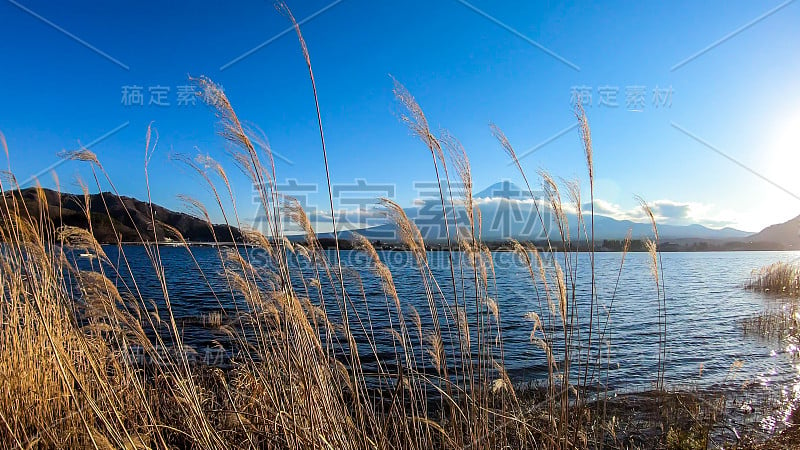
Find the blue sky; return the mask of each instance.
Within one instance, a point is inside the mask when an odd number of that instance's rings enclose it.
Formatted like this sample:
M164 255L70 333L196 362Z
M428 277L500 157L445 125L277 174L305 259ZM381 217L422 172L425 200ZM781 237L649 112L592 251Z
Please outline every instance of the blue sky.
M490 120L502 128L521 155L549 140L521 162L531 177L541 168L565 178L587 179L579 137L572 111L576 91L592 93L586 108L593 132L599 209L611 215L635 218L635 193L658 205L663 223L700 223L754 230L799 215L800 119L800 2L753 1L665 2L503 2L454 0L385 2L315 0L289 3L298 21L329 8L302 25L315 71L334 183L347 185L363 178L368 184L395 185L394 198L409 206L418 195L413 183L435 180L429 153L396 118L401 111L393 98L390 74L406 85L422 106L434 128L444 127L461 140L471 159L476 191L501 179L522 181L487 128ZM144 152L146 127L152 122L160 138L149 169L154 202L179 210L178 194L189 194L209 203L211 198L196 176L169 159L169 153L208 154L236 173L215 127L215 117L204 105L178 105L178 89L189 84L186 77L205 75L222 85L240 117L263 130L277 155L278 178L320 185L308 201L323 208L327 201L313 98L302 53L292 32L276 38L290 25L268 0L233 6L202 2L180 5L144 2L60 2L18 0L0 3L0 59L0 128L9 143L11 168L21 182L58 161L57 152L87 144L117 129L92 147L122 194L145 199ZM88 177L85 164L70 161L55 168L64 190L77 191L75 176ZM256 215L249 184L243 176L232 177L243 217ZM126 86L141 86L144 105L126 105L121 96ZM166 106L151 104L150 88L167 87ZM232 65L226 65L266 41L272 41ZM41 184L53 187L52 176L44 173ZM604 96L616 91L616 103Z

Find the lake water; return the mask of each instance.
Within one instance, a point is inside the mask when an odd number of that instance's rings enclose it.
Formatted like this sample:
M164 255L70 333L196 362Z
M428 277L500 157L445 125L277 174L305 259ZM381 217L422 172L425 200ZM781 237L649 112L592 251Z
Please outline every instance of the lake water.
M781 307L780 300L742 288L752 270L779 261L792 261L800 257L798 252L711 252L707 253L663 253L662 259L668 317L668 354L666 368L667 386L736 390L747 384L765 387L778 386L785 391L800 385L800 364L795 360L796 348L790 344L743 334L740 321L770 308ZM655 381L658 361L658 300L647 253L628 253L610 314L609 387L613 390L649 389ZM160 250L175 315L183 325L186 342L196 348L208 346L213 339L224 339L223 333L198 326L195 319L203 314L221 310L232 311L235 302L222 275L218 250L214 248L191 248L196 264L184 248L161 247ZM546 361L542 350L530 342L532 323L523 317L529 310L543 313L535 296L528 271L512 253L493 253L496 270L496 293L493 285L489 293L498 303L501 318L506 367L513 380L521 382L541 380L546 374ZM349 281L357 273L363 281L363 294L348 282L358 312L371 319L380 358L391 359L391 338L383 291L362 254L355 252L341 252L345 266L354 268L354 272L345 271ZM379 252L382 259L392 270L399 295L404 305L415 305L425 323L430 323L422 279L408 252ZM142 246L131 246L124 249L143 297L163 303L160 285ZM609 305L619 272L621 253L597 253L596 258L597 293L600 304ZM430 252L429 257L434 272L444 294L452 298L449 261L447 252ZM580 307L585 308L589 297L589 253L578 256L578 295ZM113 262L120 258L115 247L107 247L106 251ZM306 264L302 270L309 278L313 273ZM323 282L325 289L336 288ZM369 352L365 351L365 361L369 361Z

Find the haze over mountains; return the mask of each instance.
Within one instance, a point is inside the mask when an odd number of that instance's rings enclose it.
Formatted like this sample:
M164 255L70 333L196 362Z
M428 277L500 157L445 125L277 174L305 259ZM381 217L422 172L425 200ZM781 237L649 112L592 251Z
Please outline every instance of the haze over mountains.
M535 205L528 191L508 181L501 181L473 195L474 202L480 209L480 222L476 224L484 241L502 241L510 239L538 241L548 239L560 239L559 226L549 202L545 201L543 193L533 192L538 201ZM441 242L447 239L440 199L431 197L418 202L415 206L405 209L406 214L418 227L426 242ZM699 224L683 225L657 224L661 240L736 240L745 238L753 233L730 228L714 229ZM594 217L594 235L597 240L623 239L630 229L633 239L654 237L650 223L620 220L596 213ZM564 197L562 207L565 212L570 236L574 238L585 233L590 234L589 204L582 205L585 224L580 224L574 206ZM371 239L391 240L394 228L390 223L356 231ZM461 205L455 204L456 220L460 229L467 224L466 209ZM456 230L450 205L446 205L449 214L448 223L451 234ZM549 231L548 235L542 232L543 228Z
M476 211L476 228L480 229L481 239L486 242L503 242L512 238L522 241L560 240L557 221L549 204L540 200L535 205L529 193L510 182L502 181L474 194L474 203L480 207L480 220ZM699 224L685 225L658 224L661 243L728 245L727 249L800 249L800 216L783 223L770 226L754 234L731 228L714 229ZM90 195L90 208L94 235L102 243L115 243L120 235L123 242L140 242L141 238L135 229L146 232L145 240L152 240L154 236L149 204L132 198L103 193ZM153 205L159 241L170 235L161 224L177 229L189 242L228 242L242 239L238 229L222 225L209 226L206 220ZM426 243L445 243L447 235L437 190L436 194L417 202L414 206L405 209L406 214L417 225ZM55 226L69 225L87 228L83 195L67 194L45 189L49 217ZM653 237L650 223L642 223L595 214L594 223L596 241L623 239L630 229L633 240ZM396 240L394 224L379 221L377 226L363 227L354 226L338 234L341 239L350 239L355 231L374 241L392 242ZM590 232L587 213L589 204L583 206L585 224L580 229L574 206L569 210L565 199L564 208L572 239ZM39 203L35 190L31 188L21 191L24 202L30 213L38 215ZM468 223L465 207L456 203L455 208L459 228L463 228ZM452 219L452 208L447 204L449 229L453 235L456 229ZM331 238L333 233L320 233L319 238ZM549 237L542 232L542 221L549 232ZM533 192L538 198L542 194Z

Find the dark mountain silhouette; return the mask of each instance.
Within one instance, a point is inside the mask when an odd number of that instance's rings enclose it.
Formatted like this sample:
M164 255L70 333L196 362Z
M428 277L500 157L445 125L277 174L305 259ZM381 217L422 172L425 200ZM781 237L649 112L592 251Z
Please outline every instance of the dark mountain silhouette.
M800 215L794 218L782 223L769 226L765 228L761 231L749 237L749 241L763 243L772 243L777 245L781 248L790 249L800 249Z
M89 204L93 234L100 243L116 243L119 235L123 242L141 243L142 239L149 241L163 241L167 238L175 238L174 234L160 224L165 224L178 230L185 240L192 242L213 242L215 234L218 242L241 241L241 234L238 229L224 225L210 225L205 221L184 213L176 212L154 204L152 210L156 223L154 228L149 204L130 197L119 197L112 193L105 192L89 195ZM43 191L46 199L47 219L56 227L64 225L87 229L88 225L85 211L85 200L83 195L71 194L45 189ZM40 208L44 207L33 187L21 191L5 192L7 201L13 195L19 202L20 196L31 217L39 217Z

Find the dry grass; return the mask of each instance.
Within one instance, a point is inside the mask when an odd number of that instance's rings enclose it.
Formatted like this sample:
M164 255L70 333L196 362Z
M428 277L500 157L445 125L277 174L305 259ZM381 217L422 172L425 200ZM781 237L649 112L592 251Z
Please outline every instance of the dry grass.
M543 171L544 202L555 213L558 238L543 252L529 244L513 243L530 275L531 295L539 310L521 312L531 319L531 345L539 349L550 368L536 401L522 400L505 370L501 320L496 293L493 257L480 238L480 209L473 205L471 171L466 152L452 135L432 133L421 107L401 84L394 83L399 103L408 110L403 119L431 153L445 222L458 231L447 237L462 252L450 251L450 279L442 283L433 275L419 230L396 203L383 199L383 205L415 259L428 309L421 314L399 295L391 272L367 239L356 237L355 248L367 255L385 296L384 305L367 307L362 280L323 250L302 207L278 192L270 148L243 127L224 93L207 78L198 78L201 95L220 118L220 134L231 143L230 158L254 184L267 219L268 231L245 230L245 242L263 250L269 264L260 265L238 247L218 250L228 287L217 299L243 298L247 305L228 317L215 312L202 317L202 324L227 332L234 357L228 370L196 364L174 317L159 247L153 243L157 221L151 212L151 229L139 231L165 300L160 309L143 297L136 283L112 283L114 273L133 273L122 250L119 262L110 262L90 231L50 227L45 208L33 212L24 208L12 176L5 177L0 215L0 284L3 294L0 316L0 445L9 448L374 448L567 448L615 445L607 414L608 393L589 394L609 378L605 353L610 310L601 315L592 256L591 305L588 311L578 307L578 254L571 243L584 239L593 248L593 224L578 214L578 236L572 236L560 191L566 188L575 207L581 208L580 189L574 182L561 186ZM227 224L241 228L232 190L220 163L179 156L179 161L190 166L210 188ZM655 243L651 250L663 346L666 342L666 306ZM389 318L393 356L378 359L378 335L386 330L373 330L371 316ZM97 157L87 150L68 156L91 165L97 190L103 179L114 187ZM593 196L594 173L590 131L584 113L578 111ZM306 233L305 244L291 243L282 233L284 220L294 220ZM509 139L493 124L492 130L534 194ZM80 271L73 252L96 254L92 270ZM308 48L288 9L283 9L294 23L316 95ZM310 262L314 275L310 278L292 269L292 261ZM210 223L206 207L186 196L188 205ZM466 206L468 223L457 223L455 204ZM451 190L451 167L465 192ZM365 373L362 357L375 361L375 372ZM156 145L148 129L147 155ZM327 155L320 121L323 156L327 168ZM663 360L659 369L659 386L663 385ZM145 358L129 357L134 348ZM172 230L175 241L183 242L177 230ZM577 332L588 324L588 337ZM667 441L666 430L656 441Z
M746 288L753 290L780 295L795 296L800 295L800 267L797 263L777 262L753 272L750 279L746 284Z
M481 242L471 218L468 231L457 236L464 252L452 253L473 272L460 277L451 295L441 288L430 267L420 232L394 201L382 201L414 256L428 301L427 322L400 298L391 272L367 239L357 238L354 247L368 255L386 297L385 307L368 311L390 317L394 357L378 362L378 373L362 372L363 347L376 349L377 338L369 318L357 315L355 289L364 291L359 278L346 277L321 248L308 219L296 202L284 200L268 182L262 196L265 211L274 211L272 229L281 230L279 220L294 220L307 231L305 246L250 230L243 233L248 244L264 249L271 260L268 268L252 264L248 252L219 249L231 295L244 297L248 307L229 317L217 311L199 317L199 324L228 332L233 352L240 355L226 371L197 364L174 317L158 245L145 244L166 301L161 310L141 296L136 285L111 282L110 275L131 271L122 252L119 263L110 261L90 231L73 228L52 229L44 212L24 209L18 189L3 187L1 278L4 300L0 307L2 349L0 408L0 440L6 447L195 448L354 448L503 447L509 445L570 448L608 440L589 411L585 387L603 367L599 339L580 342L574 331L585 321L576 305L577 253L563 252L563 258L547 260L533 245L514 243L514 249L527 265L541 310L527 314L532 320L531 344L540 348L550 367L545 396L534 407L521 401L504 368L500 309L492 291L494 277L492 255ZM276 179L260 163L246 136L228 131L227 136L244 149L232 155L254 182ZM316 277L308 279L290 269L290 259L311 261ZM93 270L79 270L75 254L94 253ZM470 179L468 161L463 153L456 153L459 177ZM342 294L323 294L322 285L334 286L339 281L348 283ZM552 204L558 205L557 188L551 179ZM226 99L212 99L212 105L229 108ZM94 158L85 158L103 175L102 165ZM194 201L190 204L207 218L205 208ZM238 123L232 111L227 112L227 123ZM601 323L594 309L589 319ZM206 95L224 95L212 89Z
M745 335L754 335L765 338L781 340L786 337L798 337L800 334L800 312L797 304L790 304L783 307L770 309L742 320L740 324Z

